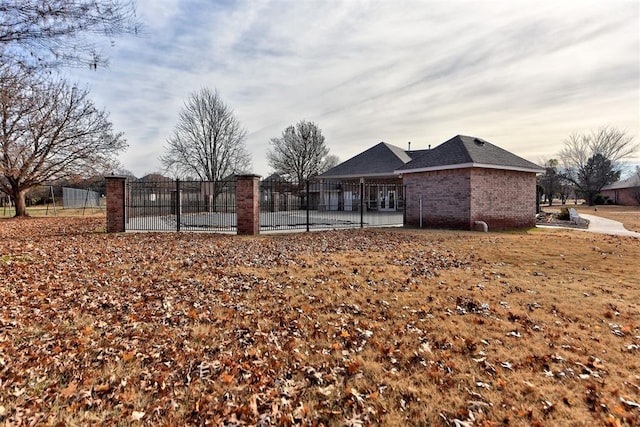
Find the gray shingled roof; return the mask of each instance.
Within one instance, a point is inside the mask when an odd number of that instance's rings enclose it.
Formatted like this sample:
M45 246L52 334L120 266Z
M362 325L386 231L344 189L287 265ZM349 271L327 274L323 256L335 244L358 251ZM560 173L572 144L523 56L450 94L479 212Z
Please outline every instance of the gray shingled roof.
M433 149L424 151L411 161L399 167L396 171L400 173L406 173L410 171L416 172L424 170L436 170L465 165L474 166L484 166L495 167L503 169L520 170L535 172L545 172L541 167L531 162L479 138L461 135L457 135Z
M608 190L623 189L636 187L640 187L640 176L636 174L626 179L603 187L602 190Z
M370 176L393 176L395 170L399 168L417 155L425 151L423 150L407 152L396 146L381 141L380 143L325 172L319 176L325 178L361 177Z

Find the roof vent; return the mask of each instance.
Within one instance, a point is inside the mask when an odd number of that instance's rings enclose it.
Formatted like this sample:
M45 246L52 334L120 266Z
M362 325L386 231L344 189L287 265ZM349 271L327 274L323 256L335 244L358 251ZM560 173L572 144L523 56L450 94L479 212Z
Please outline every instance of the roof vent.
M484 145L486 141L483 140L479 138L474 138L474 141L477 145L482 146Z

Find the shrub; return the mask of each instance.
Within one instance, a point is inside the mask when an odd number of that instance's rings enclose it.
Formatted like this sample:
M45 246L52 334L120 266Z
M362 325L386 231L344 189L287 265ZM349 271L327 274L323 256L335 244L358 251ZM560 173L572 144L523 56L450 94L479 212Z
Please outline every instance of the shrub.
M595 205L603 205L608 203L609 197L607 196L603 196L602 194L598 194L594 197L593 201Z
M570 215L569 208L565 206L566 207L562 207L558 216L558 219L563 220L570 220Z

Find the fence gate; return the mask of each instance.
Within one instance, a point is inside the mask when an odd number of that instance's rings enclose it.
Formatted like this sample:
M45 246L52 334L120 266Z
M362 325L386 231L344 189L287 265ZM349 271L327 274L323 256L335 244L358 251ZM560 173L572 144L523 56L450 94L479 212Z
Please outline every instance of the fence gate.
M126 208L125 206L126 218L125 226L127 230L152 231L235 231L237 226L235 207L235 180L213 181L186 181L165 179L154 181L145 180L127 181Z

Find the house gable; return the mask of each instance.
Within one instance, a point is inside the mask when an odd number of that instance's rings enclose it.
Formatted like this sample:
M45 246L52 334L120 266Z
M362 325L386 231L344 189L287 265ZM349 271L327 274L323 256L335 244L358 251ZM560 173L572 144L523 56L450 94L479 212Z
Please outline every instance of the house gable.
M383 142L380 143L340 164L320 175L320 178L348 178L371 177L389 177L395 175L394 171L406 163L412 161L412 156L399 147Z

